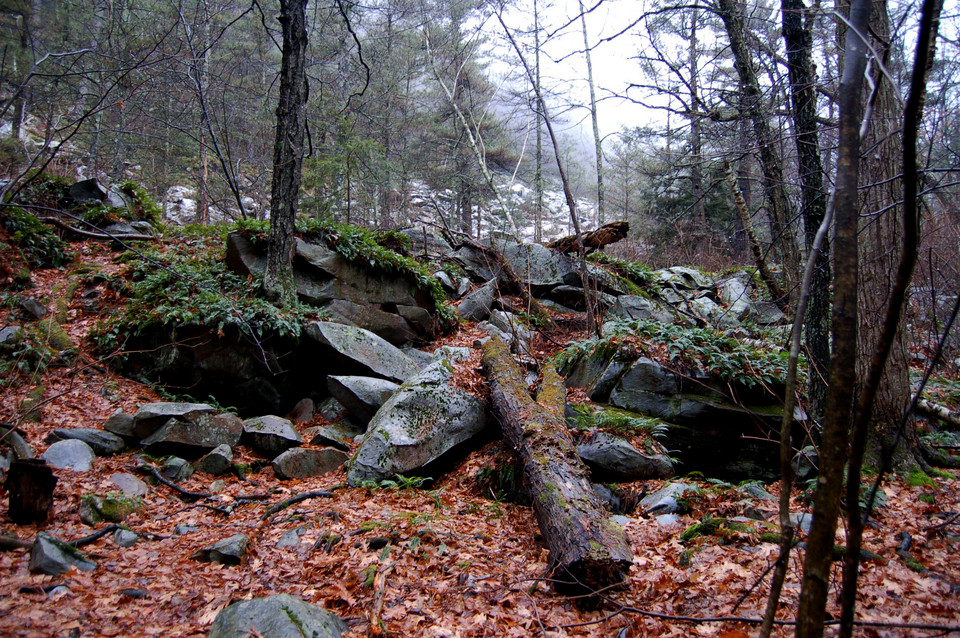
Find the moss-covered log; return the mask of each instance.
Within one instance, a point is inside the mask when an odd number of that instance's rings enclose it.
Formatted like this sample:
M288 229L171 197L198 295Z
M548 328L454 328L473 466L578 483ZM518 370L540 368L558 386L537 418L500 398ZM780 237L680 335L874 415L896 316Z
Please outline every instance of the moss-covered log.
M551 571L558 591L592 592L618 585L623 582L632 560L632 552L622 529L610 520L592 489L588 477L588 471L578 456L566 428L563 415L564 392L562 380L551 366L545 369L538 404L529 395L520 369L501 340L494 336L483 345L483 364L490 386L493 411L522 465L524 485L532 503L543 536L550 551L552 564Z

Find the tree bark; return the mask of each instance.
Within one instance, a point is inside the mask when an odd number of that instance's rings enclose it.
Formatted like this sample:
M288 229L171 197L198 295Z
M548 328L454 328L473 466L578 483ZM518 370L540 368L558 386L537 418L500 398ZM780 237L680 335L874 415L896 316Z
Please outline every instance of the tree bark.
M600 249L607 245L618 242L625 238L629 230L629 221L617 221L608 223L593 231L582 233L581 238L584 247L588 249ZM555 240L545 245L551 249L563 253L569 253L579 249L578 235L570 235Z
M483 345L483 364L490 386L493 411L522 465L524 482L535 512L541 532L550 551L552 575L556 590L591 593L622 584L632 561L632 552L622 528L612 522L590 486L588 471L578 456L567 431L564 419L565 390L561 379L552 366L545 368L538 403L530 397L521 371L502 341L495 336Z
M785 190L785 181L782 163L767 116L762 94L753 64L750 50L745 40L746 30L741 6L730 0L718 0L718 11L727 32L736 70L741 84L741 90L745 93L747 113L751 121L759 150L765 196L769 207L773 230L772 245L777 248L776 252L783 267L788 282L797 280L800 270L799 250L797 246L792 224L793 213Z
M796 638L819 638L824 632L825 609L831 574L830 568L843 482L843 470L847 455L848 433L851 426L857 352L858 222L858 186L860 157L861 95L867 50L866 45L855 33L865 32L869 20L871 0L853 0L849 18L854 28L847 33L844 70L838 94L840 120L835 205L834 246L834 301L832 309L833 349L821 449L821 464L814 501L813 519L808 539L797 619Z
M305 134L305 106L307 99L307 86L305 72L305 61L307 44L306 23L306 0L281 0L281 13L278 19L282 29L282 52L279 102L276 110L277 118L271 193L271 220L268 240L267 261L263 279L263 290L268 299L290 306L297 298L292 268L295 224L302 169Z
M804 221L805 250L810 253L818 230L826 212L826 193L824 188L823 165L820 153L817 116L816 79L813 68L811 32L804 26L803 15L806 9L802 0L782 0L782 20L792 100L792 110L801 186L801 216ZM829 285L830 281L829 246L827 242L819 252L813 276L805 320L807 349L810 367L808 378L808 413L815 422L822 422L827 389L826 380L830 351L830 318Z
M9 495L9 515L14 524L21 525L46 522L53 506L53 493L58 479L45 461L37 459L15 460L11 465L6 483L6 488Z

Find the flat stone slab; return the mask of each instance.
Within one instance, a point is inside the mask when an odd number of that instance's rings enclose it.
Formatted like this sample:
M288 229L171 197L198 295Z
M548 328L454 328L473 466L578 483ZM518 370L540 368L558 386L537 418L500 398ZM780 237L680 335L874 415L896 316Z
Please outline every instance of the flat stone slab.
M68 469L80 472L90 471L96 455L91 447L83 441L72 439L58 441L50 445L47 450L43 453L42 458L52 466L58 469Z
M243 420L243 440L249 444L254 450L268 458L273 458L293 447L300 446L303 442L302 437L289 420L275 415L267 415Z
M140 498L146 495L148 490L146 483L134 475L129 473L114 473L108 479L121 490L126 496L134 498Z
M145 439L173 418L189 421L202 414L213 414L217 411L211 406L206 404L173 402L157 402L143 405L135 414L133 433L139 439Z
M365 426L380 408L399 388L398 384L388 380L379 378L348 375L338 376L332 375L327 377L327 386L332 396L348 409L352 420L361 425Z
M97 564L87 558L82 552L45 532L39 532L30 553L29 571L33 573L42 573L52 575L57 575L67 573L74 567L82 571L93 571Z
M330 447L320 449L306 448L294 448L286 451L273 460L272 466L279 479L290 479L305 478L322 475L340 468L349 458L347 454L341 450Z
M63 440L79 440L88 444L98 456L109 456L121 452L125 447L125 442L121 437L111 432L94 428L58 428L53 431L53 435Z
M339 356L354 364L357 368L368 371L367 376L376 376L400 383L416 374L419 368L400 349L369 331L360 328L329 322L314 322L307 325L305 332L306 336L321 345L330 348Z

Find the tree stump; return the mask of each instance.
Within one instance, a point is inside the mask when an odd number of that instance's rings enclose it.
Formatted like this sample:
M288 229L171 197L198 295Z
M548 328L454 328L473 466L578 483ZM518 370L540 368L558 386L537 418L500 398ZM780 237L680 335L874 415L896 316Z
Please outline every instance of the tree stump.
M622 584L632 561L632 553L623 529L611 521L590 485L588 471L577 454L566 427L564 416L565 391L562 379L551 365L544 370L542 386L536 403L529 395L521 371L505 345L497 336L483 344L483 362L490 385L493 412L522 464L524 485L532 503L541 532L550 551L555 588L560 592L593 593Z
M40 459L15 460L11 465L6 483L9 499L9 516L15 524L22 525L45 522L52 511L54 489L58 480L46 462Z

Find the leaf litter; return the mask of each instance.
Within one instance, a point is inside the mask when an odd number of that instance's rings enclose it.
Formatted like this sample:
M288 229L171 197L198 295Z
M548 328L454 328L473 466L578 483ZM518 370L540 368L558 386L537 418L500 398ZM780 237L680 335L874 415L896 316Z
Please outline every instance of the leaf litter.
M732 621L693 623L642 615L639 611L683 617L761 616L766 602L766 582L756 584L777 557L777 546L746 532L703 536L682 543L679 533L705 517L736 516L742 509L742 494L700 480L701 495L673 526L635 512L624 526L635 555L627 586L591 607L553 593L548 577L549 559L530 507L489 498L476 481L480 468L496 464L497 445L470 453L459 466L424 489L363 489L346 487L343 470L309 480L279 481L269 467L245 477L222 476L223 488L209 500L188 504L162 485L151 486L142 504L123 524L143 536L133 548L122 549L106 536L83 548L99 565L93 572L74 571L55 577L28 573L29 550L0 551L0 635L205 636L216 614L231 602L287 592L332 611L348 622L350 636L378 635L455 637L510 636L715 636L733 638L755 634L755 626ZM936 478L936 486L910 487L896 479L885 485L887 500L865 532L864 547L880 556L862 565L857 618L879 622L955 624L960 616L960 565L957 523L931 530L950 513L960 511L960 479ZM155 390L112 372L87 351L83 341L94 320L77 310L78 300L70 300L66 330L80 346L76 362L0 388L0 421L13 419L27 390L42 383L46 388L40 423L22 423L27 441L39 452L54 428L98 427L118 409L132 414L140 403L162 400ZM30 540L41 530L70 541L93 532L78 518L81 496L116 491L108 476L133 470L133 454L97 458L92 473L59 472L53 515L45 525L13 526L4 507L0 515L0 533ZM189 556L217 541L240 532L251 537L247 555L238 567L195 562ZM793 553L777 618L792 620L799 599L802 549ZM480 397L487 393L476 350L457 367L457 385ZM54 286L65 283L63 270L35 271L32 295L52 301ZM290 496L313 490L331 490L334 497L302 501L261 521L265 508ZM116 269L106 247L81 242L84 261L98 263L107 273ZM912 558L929 572L914 572L897 553L901 530L913 535ZM484 334L469 324L441 345L469 346ZM180 485L191 492L211 492L213 477L197 473ZM858 636L918 636L914 629L860 628ZM538 359L559 347L538 335L533 346ZM281 549L277 541L290 530L300 530L299 544ZM250 463L257 458L242 447L236 450L238 463ZM632 488L654 492L664 481L648 481ZM776 522L775 505L762 509L767 521ZM830 596L828 613L838 615L837 596ZM269 494L267 501L242 500L252 494ZM382 611L371 619L377 597L382 598ZM780 627L774 635L792 636L792 629ZM174 533L180 525L191 525L195 531ZM47 595L44 586L64 584ZM372 550L373 539L387 542ZM776 497L777 485L766 487ZM578 335L568 330L565 341Z

